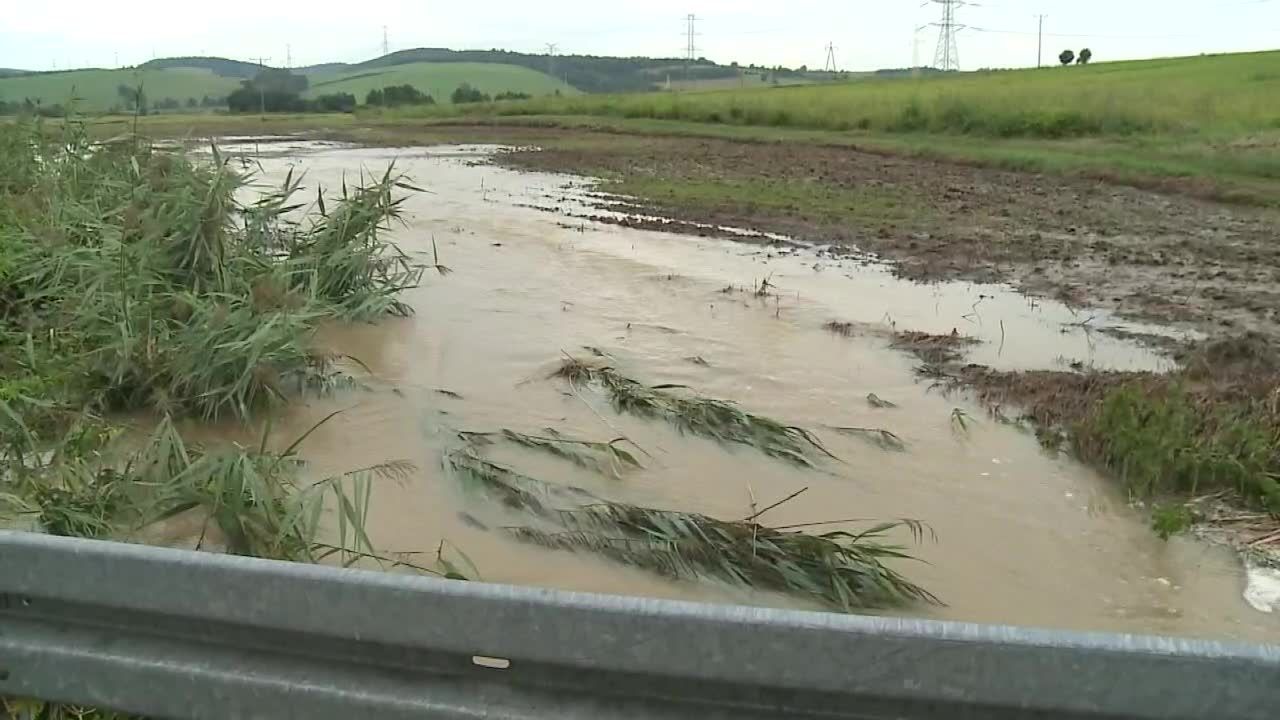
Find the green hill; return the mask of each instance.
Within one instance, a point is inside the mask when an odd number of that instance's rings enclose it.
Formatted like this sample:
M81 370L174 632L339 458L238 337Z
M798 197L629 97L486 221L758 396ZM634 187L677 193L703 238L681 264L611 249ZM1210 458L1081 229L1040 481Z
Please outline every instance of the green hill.
M73 97L79 98L81 110L87 112L101 112L123 105L117 88L122 85L133 87L142 85L145 96L153 103L170 97L184 104L190 97L198 101L207 96L221 98L240 85L237 79L218 76L207 69L185 68L162 69L82 70L39 73L10 77L0 77L0 101L21 102L26 98L45 105L66 104Z
M466 50L460 51L438 48L415 48L396 52L351 66L350 71L355 72L415 63L483 63L521 66L539 72L549 72L575 88L590 93L645 91L655 89L664 83L668 77L678 79L702 80L737 76L739 69L717 64L702 57L687 65L683 59L672 58L622 57L571 55L558 55L554 57L501 50Z
M246 79L253 78L264 67L258 64L218 57L204 57L188 56L186 57L162 58L149 61L137 67L143 70L186 69L198 69L207 70L216 75L229 78Z
M508 91L526 93L535 96L550 95L558 91L563 95L577 95L579 91L544 73L513 65L482 63L453 63L420 62L330 74L312 74L308 96L342 92L354 94L362 104L367 93L371 90L393 85L409 84L421 91L430 94L439 102L448 102L450 94L462 83L468 83L487 94L493 95Z

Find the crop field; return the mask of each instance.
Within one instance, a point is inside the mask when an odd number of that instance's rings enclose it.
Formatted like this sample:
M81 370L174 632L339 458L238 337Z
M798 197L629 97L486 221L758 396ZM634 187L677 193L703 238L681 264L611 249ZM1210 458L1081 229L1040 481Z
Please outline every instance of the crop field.
M549 95L559 92L563 95L579 95L577 90L546 74L518 66L482 63L411 63L382 68L332 75L323 74L312 76L309 91L311 96L339 92L352 93L362 103L370 90L396 85L408 84L432 96L439 103L448 103L453 90L465 82L491 96L506 92L524 93L535 96Z
M125 105L118 90L122 85L131 88L141 87L152 102L171 98L185 105L190 98L199 101L205 97L222 98L240 85L240 80L219 76L207 70L191 68L175 68L160 70L80 70L9 77L0 77L0 101L15 103L28 98L46 105L60 104L66 106L73 98L80 100L79 109L83 112L102 112Z
M84 70L32 74L10 77L0 76L0 101L12 103L30 99L43 105L68 105L73 98L79 101L78 110L87 113L100 113L126 105L118 90L122 85L131 88L141 87L151 103L171 98L186 106L189 99L200 101L206 97L221 99L241 85L240 79L220 76L206 69L194 68L168 68L164 69ZM413 63L369 70L311 75L308 96L342 92L352 93L363 103L367 91L392 85L409 84L447 104L452 91L464 82L490 95L506 92L526 93L535 97L559 92L566 96L579 95L579 91L543 73L519 66L484 63Z
M591 115L847 131L944 132L999 137L1070 137L1162 132L1236 133L1280 128L1280 52L1114 63L904 79L866 79L835 86L740 89L704 93L546 98L487 110L500 115ZM460 112L485 114L486 108L466 108Z

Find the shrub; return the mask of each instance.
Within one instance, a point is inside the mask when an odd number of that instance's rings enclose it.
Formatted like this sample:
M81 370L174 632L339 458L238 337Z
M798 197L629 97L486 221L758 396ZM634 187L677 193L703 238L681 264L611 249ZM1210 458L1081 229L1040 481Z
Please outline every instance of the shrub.
M353 94L347 93L333 93L318 96L312 102L312 110L319 112L338 112L347 113L354 112L357 104L356 98Z

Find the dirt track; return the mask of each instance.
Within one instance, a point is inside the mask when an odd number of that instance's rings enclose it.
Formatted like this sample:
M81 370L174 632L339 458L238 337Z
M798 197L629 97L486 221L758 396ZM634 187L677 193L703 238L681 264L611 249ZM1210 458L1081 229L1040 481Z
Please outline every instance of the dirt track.
M760 144L701 139L606 136L539 130L540 150L506 154L500 162L523 168L595 175L617 182L620 190L635 182L652 192L641 193L639 211L676 219L748 228L872 252L893 264L900 275L925 282L958 279L1008 282L1032 294L1056 298L1076 305L1114 309L1122 315L1200 330L1211 335L1256 331L1276 339L1280 333L1280 212L1214 203L1087 180L1019 173L805 144ZM684 187L752 183L759 195L689 193ZM770 188L796 201L768 203ZM664 229L681 231L679 223Z

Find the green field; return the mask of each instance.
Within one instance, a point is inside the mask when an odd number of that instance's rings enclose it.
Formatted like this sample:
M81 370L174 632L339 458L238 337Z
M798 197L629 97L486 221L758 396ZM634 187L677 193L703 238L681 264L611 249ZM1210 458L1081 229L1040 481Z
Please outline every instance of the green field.
M1280 128L1280 52L1273 52L1010 71L1000 71L920 78L874 79L807 87L767 88L679 94L661 93L541 99L496 107L461 109L468 114L589 115L848 131L943 132L1000 137L1070 137L1135 134L1144 132L1225 131Z
M462 83L468 83L489 95L510 91L521 92L536 96L553 95L558 89L564 97L578 95L579 91L548 75L531 69L512 65L481 63L412 63L371 70L312 76L308 96L341 92L352 93L362 103L369 90L395 85L408 84L433 96L437 102L448 102L450 94Z
M80 99L80 111L92 113L105 112L124 104L118 92L119 85L134 87L141 85L151 103L171 97L185 105L189 98L200 100L206 96L221 98L240 86L240 79L219 76L206 69L188 68L88 70L42 73L12 77L0 77L0 101L21 102L27 98L45 105L67 104L72 97ZM454 89L465 81L491 95L507 91L522 92L537 96L552 94L558 90L564 95L578 95L579 91L543 73L513 65L478 63L413 63L372 70L312 75L309 96L339 92L353 93L361 103L369 90L390 85L408 84L433 95L438 102L446 102Z
M185 105L188 98L199 100L206 96L222 98L239 86L239 80L218 76L207 70L188 68L158 70L78 70L0 78L0 101L19 102L27 98L45 105L60 104L66 105L71 98L76 97L81 101L80 110L87 112L102 112L123 104L117 90L120 85L132 87L142 86L146 96L153 102L172 97Z

